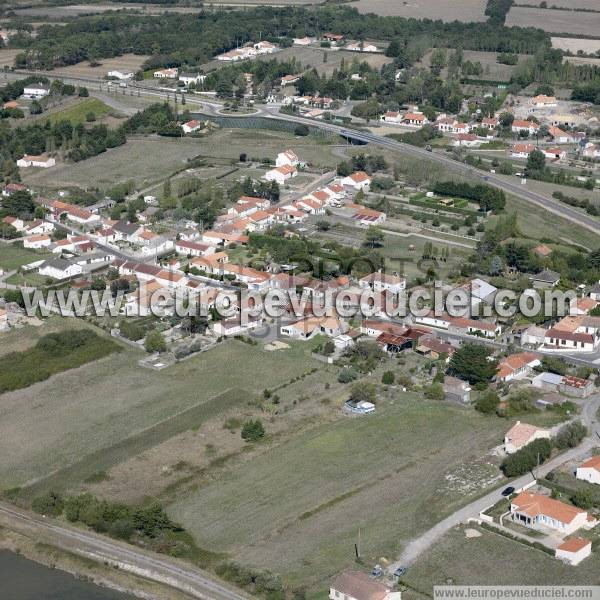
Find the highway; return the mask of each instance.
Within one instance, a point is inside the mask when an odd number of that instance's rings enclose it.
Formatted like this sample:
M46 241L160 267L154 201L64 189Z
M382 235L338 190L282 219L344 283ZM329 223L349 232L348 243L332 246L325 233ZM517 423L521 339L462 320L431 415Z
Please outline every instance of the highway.
M114 565L121 569L170 586L201 600L249 600L250 596L217 580L209 574L186 563L157 554L83 530L68 526L48 518L25 511L0 502L0 519L5 516L11 520L11 525L15 523L32 528L42 534L51 534L53 544L72 552Z

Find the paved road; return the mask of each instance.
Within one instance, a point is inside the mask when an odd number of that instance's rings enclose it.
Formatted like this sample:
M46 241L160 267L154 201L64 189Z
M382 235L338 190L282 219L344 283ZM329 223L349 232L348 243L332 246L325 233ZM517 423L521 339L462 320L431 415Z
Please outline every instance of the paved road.
M428 152L424 149L399 142L373 133L354 130L338 125L294 115L280 114L278 105L266 105L256 108L256 112L248 115L235 115L241 117L247 116L251 118L260 115L275 119L302 123L344 136L406 154L424 160L432 160L445 166L451 171L471 177L476 177L495 187L541 207L549 211L600 235L600 224L599 220L544 195L529 190L524 186L513 183L509 177L504 177L497 174L483 173L467 165L456 161L441 153ZM115 95L120 91L128 94L132 92L138 93L142 96L161 98L173 96L174 92L169 92L154 88L148 88L137 82L129 82L127 90L116 88ZM186 105L197 106L211 114L217 114L223 105L187 94ZM80 78L50 74L53 77L79 85L97 86L106 91L107 83L101 79ZM11 79L31 75L29 71L15 71L4 76ZM39 75L48 76L47 72L38 72Z
M501 497L500 491L507 485L506 481L502 485L487 494L455 512L409 543L395 562L389 565L387 570L391 573L400 566L408 566L433 545L436 541L453 528L471 518L477 517L480 512L499 501ZM571 460L580 460L588 455L592 447L600 445L600 426L598 421L597 412L600 405L600 394L586 401L580 416L581 421L589 428L589 435L580 446L563 453L536 469L537 478L543 477L550 471ZM532 482L533 478L530 473L510 482L510 485L518 489Z
M0 503L0 517L8 517L11 521L26 525L44 533L51 533L53 541L56 545L81 555L95 557L113 564L118 564L121 569L131 571L152 580L164 583L202 600L247 600L251 597L217 580L205 572L190 565L85 531L62 525L57 522L2 503Z

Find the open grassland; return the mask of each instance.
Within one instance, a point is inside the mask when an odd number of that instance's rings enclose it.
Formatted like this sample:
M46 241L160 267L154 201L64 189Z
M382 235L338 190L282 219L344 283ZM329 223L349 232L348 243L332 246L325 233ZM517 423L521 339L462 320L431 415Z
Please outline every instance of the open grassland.
M21 242L16 242L10 243L0 242L0 267L6 271L17 269L26 264L41 260L47 258L52 255L47 251L24 248Z
M476 413L442 403L427 402L414 393L398 393L393 402L379 404L377 414L364 418L344 418L333 423L321 425L229 470L219 479L180 496L167 510L190 531L201 546L229 553L237 560L281 573L292 584L302 584L311 589L324 588L329 577L354 561L354 545L361 529L361 555L367 563L379 561L382 556L393 557L407 541L465 502L467 498L498 479L498 469L482 458L500 439L505 423L496 419L486 419Z
M82 62L77 64L57 68L50 73L50 77L53 73L66 76L77 77L100 79L105 77L109 71L116 70L124 72L137 72L148 57L149 56L143 55L127 54L113 58L103 58L98 61L100 64L96 66L92 66L87 62Z
M600 36L600 13L581 12L561 10L550 10L538 8L514 6L510 9L506 22L507 26L533 27L554 33L565 33L595 37Z
M96 121L100 121L105 116L109 115L113 112L110 107L100 100L96 98L85 98L70 105L61 110L49 114L46 120L53 124L62 120L70 121L74 125L86 123L88 114L93 114Z
M403 579L412 589L431 597L434 585L444 585L450 582L454 585L600 585L600 560L597 552L576 567L568 566L542 551L530 547L486 530L481 530L483 536L466 539L464 529L460 527L450 532L441 539L410 568Z
M451 22L456 20L466 22L481 22L486 20L484 13L486 5L486 0L437 0L433 2L429 0L410 0L406 1L394 0L359 0L355 2L351 2L350 6L355 7L360 13L373 13L383 16L398 16L407 18L441 20L447 22Z
M588 229L579 226L552 213L521 199L508 195L505 212L508 214L513 213L517 214L518 229L523 236L536 240L544 238L554 240L558 243L578 244L588 249L597 248L600 243L600 228L597 234ZM490 217L490 224L494 223L497 217Z
M5 458L0 466L0 490L57 472L46 482L52 488L63 489L157 444L200 423L237 402L245 403L265 387L273 387L319 366L307 353L306 347L296 346L284 353L270 353L233 340L219 345L213 350L159 372L144 369L138 366L139 352L128 350L74 370L67 371L26 389L0 395L0 452ZM45 480L30 490L32 494L45 490Z
M125 145L78 163L62 163L53 168L24 174L27 183L52 188L61 188L67 186L96 187L107 187L123 181L133 180L137 186L144 188L161 181L176 171L186 167L187 159L199 156L205 157L210 164L210 158L237 162L241 153L246 153L249 158L273 158L282 151L292 146L301 159L318 166L331 167L339 162L332 153L332 148L326 140L310 136L299 138L290 133L252 129L222 129L202 138L170 138L155 136L130 138Z
M600 40L571 38L553 37L551 39L553 47L559 49L575 53L581 50L583 52L587 54L592 54L600 50Z

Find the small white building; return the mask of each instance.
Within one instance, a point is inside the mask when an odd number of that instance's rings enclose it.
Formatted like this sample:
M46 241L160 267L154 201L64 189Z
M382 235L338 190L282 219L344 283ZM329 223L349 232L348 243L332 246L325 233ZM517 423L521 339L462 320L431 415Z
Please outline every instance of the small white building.
M79 275L83 272L82 266L60 258L56 259L52 259L44 262L40 267L38 271L41 275L53 278L53 279L62 280Z
M134 75L134 73L130 72L124 72L117 70L112 70L107 73L107 77L110 78L120 80L128 80L133 79Z
M299 158L293 150L289 149L285 151L278 154L276 158L276 167L286 166L297 167L300 162Z
M187 134L195 132L199 130L203 127L203 123L200 121L194 119L189 121L182 124L182 130Z
M183 73L178 76L178 80L182 82L187 86L191 84L197 85L203 83L207 76L202 74L196 73Z
M279 185L283 185L290 179L297 176L297 170L294 166L284 165L270 170L265 173L265 179L268 181L276 181Z
M580 465L577 469L576 474L576 478L593 484L600 485L600 455L592 457Z
M357 171L348 176L344 177L341 181L341 185L346 187L350 187L357 191L362 190L367 191L369 188L372 180L370 176L366 173L362 171Z
M576 537L565 541L555 549L555 557L560 560L564 561L570 565L575 566L582 562L586 558L590 556L592 552L592 544L590 540L584 538Z
M56 160L52 157L50 157L45 154L40 155L36 156L26 154L21 158L17 160L17 166L21 168L35 167L40 168L49 168L55 166Z
M394 124L398 125L402 123L403 116L400 112L396 111L388 111L382 115L381 114L380 121L382 122Z
M31 249L39 249L50 246L52 242L51 237L46 234L41 234L39 235L32 235L27 237L23 239L23 247Z
M366 573L360 571L346 570L336 576L330 585L329 600L401 600L401 591L394 591L383 582L375 580Z
M50 91L49 88L39 84L32 84L25 86L22 97L34 100L38 100L44 97L49 95Z
M384 273L379 271L367 275L360 279L359 282L360 287L364 289L370 288L375 292L381 292L388 291L394 294L398 294L406 288L406 279L397 275Z
M373 53L378 51L377 46L371 43L365 42L352 42L347 44L344 49L349 51L360 52L364 52Z
M161 79L163 78L170 79L177 79L178 75L178 68L167 68L158 70L153 73L153 77Z
M550 439L550 431L545 429L517 421L515 425L506 433L504 440L504 449L507 454L512 454L516 452L534 441L540 439Z

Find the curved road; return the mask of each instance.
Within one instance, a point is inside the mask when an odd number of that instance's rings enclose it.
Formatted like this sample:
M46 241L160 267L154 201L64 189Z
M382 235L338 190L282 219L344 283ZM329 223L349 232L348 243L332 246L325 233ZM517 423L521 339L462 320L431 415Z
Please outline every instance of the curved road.
M97 535L93 533L66 526L57 522L2 503L0 503L0 518L4 516L42 532L52 534L53 543L69 551L89 557L96 558L99 562L106 561L112 564L118 564L122 570L138 574L148 579L164 583L201 600L247 600L251 597L217 580L203 571L187 564Z
M554 199L529 190L524 187L496 174L484 173L439 153L429 152L424 149L399 142L373 133L354 130L338 125L294 115L281 114L277 105L264 105L251 114L235 116L246 117L266 116L270 118L301 123L340 135L426 160L431 160L443 165L453 172L480 179L488 184L536 205L583 227L600 236L600 220L579 211ZM143 96L165 98L173 95L174 91L170 92L156 88L149 88L131 80L126 88L121 89L115 86L115 93L126 90L134 90ZM216 117L222 105L217 103L199 99L189 94L186 97L186 104L199 106ZM107 81L100 79L71 77L51 74L51 76L80 85L84 84L107 87ZM47 72L14 71L6 74L4 78L22 75L29 76L33 74L48 76Z

